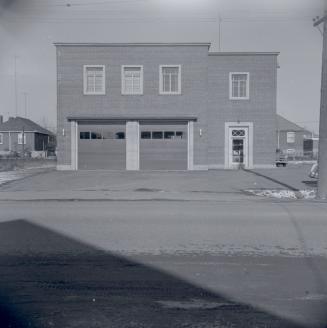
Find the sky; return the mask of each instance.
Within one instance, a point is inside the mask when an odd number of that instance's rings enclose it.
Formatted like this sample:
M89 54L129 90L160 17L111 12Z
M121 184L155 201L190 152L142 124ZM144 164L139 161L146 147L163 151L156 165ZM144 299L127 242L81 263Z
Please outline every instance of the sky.
M318 132L320 100L322 44L322 36L319 30L313 27L313 17L324 15L323 0L0 0L0 112L6 119L10 116L26 116L52 130L56 128L56 62L54 42L212 42L211 51L280 51L278 77L277 113L306 128Z

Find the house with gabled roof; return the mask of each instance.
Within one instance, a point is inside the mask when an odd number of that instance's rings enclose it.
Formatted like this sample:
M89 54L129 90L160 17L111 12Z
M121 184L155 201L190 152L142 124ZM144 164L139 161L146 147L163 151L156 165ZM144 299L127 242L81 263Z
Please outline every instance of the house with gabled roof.
M291 158L298 158L305 157L316 158L318 151L318 136L311 131L294 123L280 115L277 115L277 128L276 132L277 140L277 150L282 153L289 156Z
M10 117L7 121L3 122L2 116L0 116L0 153L4 154L7 153L28 153L36 157L40 156L44 157L50 145L53 146L55 142L55 136L53 133L34 122L26 118L20 117Z

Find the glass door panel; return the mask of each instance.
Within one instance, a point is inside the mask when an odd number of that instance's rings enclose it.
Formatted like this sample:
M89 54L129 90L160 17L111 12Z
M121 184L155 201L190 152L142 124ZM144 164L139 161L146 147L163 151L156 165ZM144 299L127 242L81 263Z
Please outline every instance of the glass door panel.
M232 139L232 159L233 163L237 163L242 164L244 163L244 139Z

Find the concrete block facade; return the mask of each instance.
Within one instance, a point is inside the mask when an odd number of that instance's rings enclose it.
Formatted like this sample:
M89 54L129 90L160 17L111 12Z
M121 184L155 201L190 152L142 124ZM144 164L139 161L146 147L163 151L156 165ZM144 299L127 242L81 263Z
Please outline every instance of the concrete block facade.
M139 131L136 123L149 119L154 120L157 125L162 121L170 124L172 120L188 125L191 130L188 134L188 169L202 169L226 167L225 156L226 122L234 122L241 125L243 121L253 123L253 166L272 166L275 159L276 140L275 138L277 53L209 53L210 44L203 43L183 44L64 44L56 43L57 55L58 132L57 139L58 169L78 169L78 151L76 147L76 125L81 120L104 121L120 120L126 124L126 147L127 169L138 169L137 156L138 141L131 141ZM105 65L105 95L84 95L83 90L83 65ZM163 95L159 93L159 65L181 65L181 95ZM122 95L122 69L123 65L143 65L143 95ZM229 100L229 76L230 72L248 72L250 77L249 96L249 100Z
M225 134L224 127L224 122L253 122L254 135L253 144L253 157L255 166L261 166L272 165L275 160L276 143L273 137L276 126L276 100L277 78L277 56L269 54L243 54L231 53L229 54L218 53L214 54L209 54L208 77L209 92L208 103L208 119L210 123L208 149L208 161L209 165L220 165L224 163L224 157L221 152L224 147ZM249 87L249 100L229 100L229 76L230 72L248 72L250 84Z

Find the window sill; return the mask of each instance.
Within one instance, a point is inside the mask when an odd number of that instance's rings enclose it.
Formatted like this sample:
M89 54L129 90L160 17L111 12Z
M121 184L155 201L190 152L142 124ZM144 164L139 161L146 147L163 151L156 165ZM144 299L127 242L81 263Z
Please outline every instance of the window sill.
M105 92L97 93L88 93L84 92L83 95L87 95L85 96L92 95L90 96L95 95L93 96L100 95L106 95L106 93Z
M172 96L178 96L183 94L181 92L171 93L160 92L159 95L167 96L165 95Z
M142 96L145 94L141 93L121 93L122 96Z
M250 98L248 97L244 97L240 98L242 97L238 98L231 98L230 96L229 100L235 100L233 101L237 100L235 101L242 100L250 100Z

